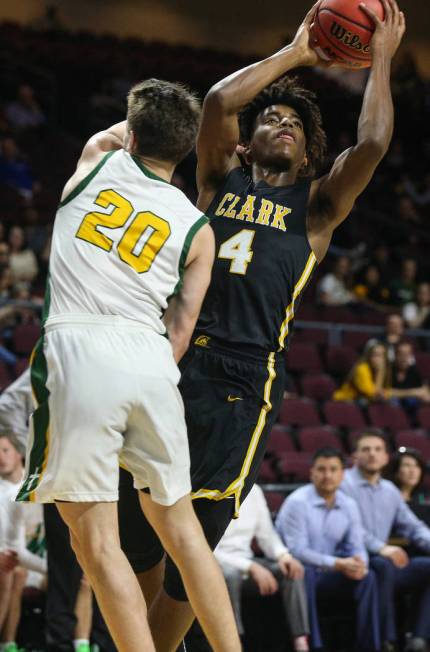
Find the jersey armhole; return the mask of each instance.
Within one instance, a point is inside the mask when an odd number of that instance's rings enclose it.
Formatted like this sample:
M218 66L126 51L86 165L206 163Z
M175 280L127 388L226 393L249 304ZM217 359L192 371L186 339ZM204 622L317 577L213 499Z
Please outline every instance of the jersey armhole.
M174 295L178 294L181 289L183 282L183 278L185 267L186 260L193 240L197 232L204 226L210 222L209 218L205 215L202 215L192 226L187 233L181 253L179 261L179 266L178 270L179 278L174 290Z
M77 185L59 204L59 208L63 207L71 201L86 188L91 181L96 175L106 162L117 150L112 150L106 154L86 177L80 181Z

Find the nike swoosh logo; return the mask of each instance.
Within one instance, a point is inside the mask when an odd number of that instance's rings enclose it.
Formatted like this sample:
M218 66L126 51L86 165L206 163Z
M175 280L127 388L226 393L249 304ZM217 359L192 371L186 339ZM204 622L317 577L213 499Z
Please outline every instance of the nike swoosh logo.
M228 395L227 400L229 402L239 401L243 400L243 398L230 395Z

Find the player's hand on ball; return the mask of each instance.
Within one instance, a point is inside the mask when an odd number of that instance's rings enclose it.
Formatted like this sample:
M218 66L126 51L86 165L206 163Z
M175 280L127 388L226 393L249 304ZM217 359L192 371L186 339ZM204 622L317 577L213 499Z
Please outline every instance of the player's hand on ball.
M384 57L391 59L397 50L405 31L405 17L403 13L399 8L395 0L380 0L384 8L385 17L383 21L367 6L365 0L359 6L375 24L375 31L372 38L371 44L372 58Z
M318 7L321 3L321 0L318 0L309 11L297 31L292 43L292 46L299 52L300 62L298 65L311 66L323 63L314 49L311 48L310 43L310 31L316 15Z

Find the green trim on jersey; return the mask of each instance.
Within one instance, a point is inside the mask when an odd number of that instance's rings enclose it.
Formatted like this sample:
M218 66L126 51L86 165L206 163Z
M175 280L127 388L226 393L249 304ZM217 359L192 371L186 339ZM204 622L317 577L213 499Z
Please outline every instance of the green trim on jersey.
M44 353L44 334L38 341L35 348L31 365L31 382L33 391L37 402L37 406L32 415L33 431L34 438L30 453L28 467L25 479L19 492L16 498L17 501L34 501L34 492L37 488L46 466L49 443L49 425L50 421L49 400L50 393L46 386L48 374L47 362Z
M193 225L188 232L186 237L184 243L180 257L179 264L179 279L176 285L172 296L178 294L182 287L183 283L183 278L185 267L186 260L194 237L200 228L209 223L209 218L203 214Z
M154 179L152 180L162 181L162 182L167 184L168 185L173 185L153 172L146 166L143 163L137 156L130 154L131 157L134 162L141 171L148 177Z
M103 166L106 162L117 150L114 150L109 152L104 156L90 173L81 181L79 183L59 204L59 208L63 207L71 201L87 187L90 182L95 176Z

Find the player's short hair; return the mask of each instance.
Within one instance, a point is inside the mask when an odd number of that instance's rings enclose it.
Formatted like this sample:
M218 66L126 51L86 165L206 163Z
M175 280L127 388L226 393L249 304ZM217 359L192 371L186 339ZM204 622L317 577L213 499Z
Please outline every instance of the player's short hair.
M198 97L182 84L169 82L153 78L140 82L132 87L128 95L127 125L129 130L133 131L136 141L136 154L174 163L179 163L194 147L200 120L201 109Z
M258 115L269 106L280 104L293 108L299 115L303 123L306 140L306 152L308 161L307 165L301 168L299 175L305 177L313 176L322 163L326 152L327 142L325 131L323 130L321 112L316 103L316 94L301 86L295 77L285 76L262 90L239 114L240 137L242 144L247 144L251 141Z
M322 447L315 452L312 457L312 467L318 459L323 458L327 459L332 458L336 458L340 460L342 467L345 467L346 463L345 462L345 458L342 452L338 449L334 447L326 446Z
M8 440L9 442L15 449L20 455L24 457L25 453L25 449L23 445L18 438L16 434L10 431L4 431L0 429L0 439L4 438Z
M374 437L378 438L383 441L387 452L389 452L389 445L387 437L384 432L384 431L378 428L370 427L362 429L354 440L354 450L357 450L360 443L363 439L370 437Z

